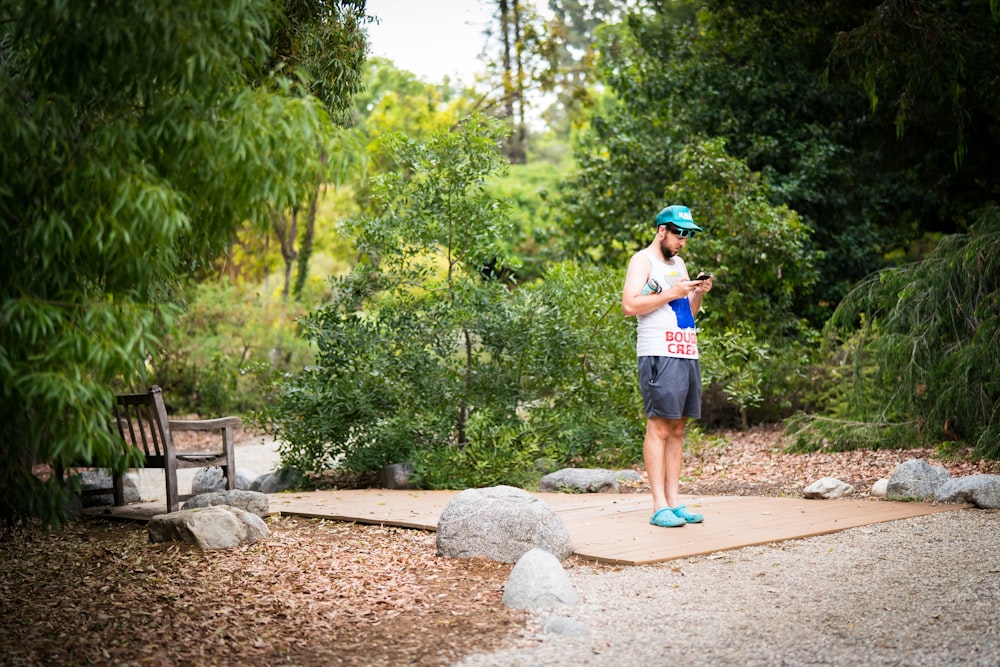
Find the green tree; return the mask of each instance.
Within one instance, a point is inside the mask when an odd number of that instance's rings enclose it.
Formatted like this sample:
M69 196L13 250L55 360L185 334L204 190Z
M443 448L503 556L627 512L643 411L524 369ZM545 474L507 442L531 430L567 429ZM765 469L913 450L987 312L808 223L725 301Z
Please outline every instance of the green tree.
M945 188L962 194L965 202L948 202L942 213L948 218L948 208L964 215L972 205L996 197L995 185L1000 179L995 153L996 139L991 130L1000 120L1000 92L996 83L1000 74L1000 5L995 0L922 2L910 0L884 0L863 24L837 36L830 61L846 66L851 79L864 89L874 110L895 126L899 141L894 159L914 164L915 151L933 150L933 155L923 157L934 171L946 172L951 165L954 181ZM923 136L933 136L933 142L921 141ZM921 174L922 181L935 173Z
M568 229L581 251L594 251L600 258L615 262L640 240L630 238L621 223L643 218L663 204L663 189L678 178L677 156L686 146L705 137L724 137L727 151L770 181L772 202L793 208L813 231L812 242L823 254L815 292L803 292L795 310L820 325L855 281L886 264L886 256L928 232L960 230L965 214L995 196L997 179L992 157L996 152L995 80L998 27L985 0L967 3L886 2L790 3L719 0L707 3L650 2L650 11L635 14L601 34L601 78L616 95L617 106L594 117L578 152L579 172L567 191L567 217L575 222ZM897 137L895 111L873 113L862 89L848 77L847 63L860 79L868 63L873 72L887 72L886 90L954 91L964 103L956 110L945 94L920 94L920 105L912 105L905 142ZM882 47L910 39L916 34L924 40L911 42L903 52L914 80L941 81L942 72L950 73L949 84L906 87L896 55ZM967 154L961 163L955 163L955 117L964 113ZM936 50L916 59L938 30L944 30ZM838 33L855 36L842 42L839 51L847 60L832 56ZM912 26L898 9L911 8L917 17ZM875 21L887 11L897 19ZM861 35L850 32L865 26L872 28ZM886 54L887 67L880 67L879 54ZM864 34L880 39L863 41ZM970 49L954 50L966 42Z
M505 240L506 254L516 258L518 268L499 266L493 261L490 269L498 278L519 284L541 278L549 264L566 258L562 250L562 234L553 219L553 207L558 204L552 194L557 190L559 181L570 167L567 161L561 164L538 160L531 160L525 165L512 165L508 173L491 178L487 183L487 191L495 198L508 204L514 229L513 236Z
M810 248L811 231L798 214L786 206L771 204L771 186L759 173L752 173L744 162L727 155L723 139L714 139L693 144L678 152L677 161L680 172L677 180L664 190L668 201L681 201L690 207L706 231L684 249L685 261L693 270L706 270L715 276L712 298L703 304L706 325L734 326L740 323L748 324L762 339L785 342L797 339L808 329L807 323L795 316L794 309L798 294L809 291L818 279L816 252ZM651 236L652 216L631 225L635 236Z
M390 93L395 93L400 96L417 96L422 95L427 84L419 79L414 73L396 67L392 61L381 57L371 57L366 62L363 69L363 88L354 98L354 124L363 125L382 97Z
M473 118L463 122L456 132L440 131L421 142L393 133L381 141L393 168L372 178L373 215L362 219L354 232L360 262L348 276L334 280L334 299L303 320L307 335L317 347L317 363L281 388L278 404L263 416L283 442L282 456L284 461L315 473L338 461L346 470L365 471L405 459L416 445L440 442L465 444L470 407L480 403L479 367L483 353L475 327L481 310L493 311L491 304L502 302L503 285L496 281L483 281L479 270L502 251L498 240L507 235L509 224L501 205L483 193L483 180L505 164L496 147L501 140L500 131Z
M552 16L545 21L545 28L538 47L544 62L537 75L543 91L555 93L556 102L547 109L544 115L550 127L555 127L565 135L570 127L559 127L580 122L596 102L597 72L597 34L606 24L618 22L629 3L625 0L549 0L548 6Z
M485 30L486 44L484 50L487 60L487 70L492 88L481 99L477 110L491 113L505 122L509 131L505 141L505 152L511 164L525 164L528 156L529 129L527 116L533 94L543 89L543 73L550 70L551 52L554 43L547 34L545 22L533 3L519 0L494 0L495 11L492 24Z
M302 200L324 170L317 153L328 135L329 116L316 98L290 94L292 84L276 79L273 86L249 87L248 80L267 78L268 36L280 14L272 3L259 0L77 3L4 0L0 5L0 199L0 457L0 515L9 522L33 513L55 523L63 519L61 484L35 476L31 466L46 463L68 465L80 461L120 470L132 462L119 458L106 422L114 390L138 380L161 332L177 312L171 301L177 276L219 255L245 221L264 227L270 207L290 207Z

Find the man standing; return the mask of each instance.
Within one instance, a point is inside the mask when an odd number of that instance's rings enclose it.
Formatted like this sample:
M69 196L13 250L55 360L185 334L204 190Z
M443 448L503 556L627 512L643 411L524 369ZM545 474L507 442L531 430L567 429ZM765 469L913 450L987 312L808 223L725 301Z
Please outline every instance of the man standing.
M677 255L691 237L703 230L694 223L690 210L686 206L673 205L663 209L656 217L656 235L651 244L630 258L622 295L622 305L625 316L637 316L637 350L639 379L647 420L643 449L645 465L653 497L654 513L650 521L653 525L671 527L702 522L702 515L690 513L680 502L679 485L685 424L688 418L699 418L701 407L701 381L694 317L701 307L703 295L712 288L712 277L691 281L683 259Z

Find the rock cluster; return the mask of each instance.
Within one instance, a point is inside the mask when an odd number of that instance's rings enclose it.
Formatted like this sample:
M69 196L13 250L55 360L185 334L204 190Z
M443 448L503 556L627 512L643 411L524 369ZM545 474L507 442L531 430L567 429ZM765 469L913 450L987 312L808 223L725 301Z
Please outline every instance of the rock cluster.
M955 478L942 466L935 466L919 459L908 459L895 468L890 478L877 481L869 491L872 497L884 497L890 500L913 500L970 504L983 509L1000 509L1000 475L980 474ZM852 486L832 477L825 477L803 488L804 498L832 499L851 494L855 491Z
M237 490L246 491L258 491L263 494L278 493L294 487L301 481L301 474L296 470L286 468L264 474L254 478L249 471L237 469ZM90 490L110 488L112 482L110 473L105 469L97 468L82 471L73 476L80 482L82 507L113 506L113 494L98 494L86 493ZM196 498L200 495L226 491L226 479L220 466L198 469L192 480L192 493ZM137 474L129 472L123 476L123 483L125 503L129 504L142 502Z
M439 555L466 558L480 556L501 562L515 562L504 589L503 603L510 608L545 610L577 605L580 600L560 562L573 553L573 547L564 524L547 503L520 489L506 486L479 489L467 489L451 500L444 510L439 520L437 535ZM545 620L545 632L582 637L590 632L585 626L570 618L555 616Z
M81 495L82 507L89 507L110 506L114 504L113 493L87 493L91 491L109 489L112 485L112 477L109 471L101 468L84 470L73 476L79 482ZM141 502L138 476L134 473L128 472L123 477L123 483L124 499L126 504Z

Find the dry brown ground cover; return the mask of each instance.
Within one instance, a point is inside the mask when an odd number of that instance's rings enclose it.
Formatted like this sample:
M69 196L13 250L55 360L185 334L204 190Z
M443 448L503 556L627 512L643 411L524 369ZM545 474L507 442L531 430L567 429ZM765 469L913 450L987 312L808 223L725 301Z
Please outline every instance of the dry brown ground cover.
M263 543L226 551L204 552L183 544L149 544L144 525L88 519L62 531L43 531L36 527L20 528L0 539L0 659L3 665L448 665L465 654L498 648L512 640L524 626L525 613L504 608L501 597L511 566L482 560L455 560L436 557L434 535L421 531L284 517L270 520L272 536ZM920 457L949 468L955 476L997 471L996 465L959 459L940 462L928 451L885 451L791 455L780 452L777 429L761 428L745 433L725 433L695 443L685 460L683 492L704 495L798 495L805 484L824 476L836 476L864 491L906 458Z

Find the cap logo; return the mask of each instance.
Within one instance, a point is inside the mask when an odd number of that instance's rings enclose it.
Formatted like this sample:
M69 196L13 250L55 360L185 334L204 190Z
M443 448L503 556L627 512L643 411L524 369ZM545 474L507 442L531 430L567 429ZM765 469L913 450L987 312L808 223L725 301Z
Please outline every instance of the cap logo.
M689 210L680 209L682 210L675 210L675 214L677 218L684 220L691 221L693 222L693 217Z

